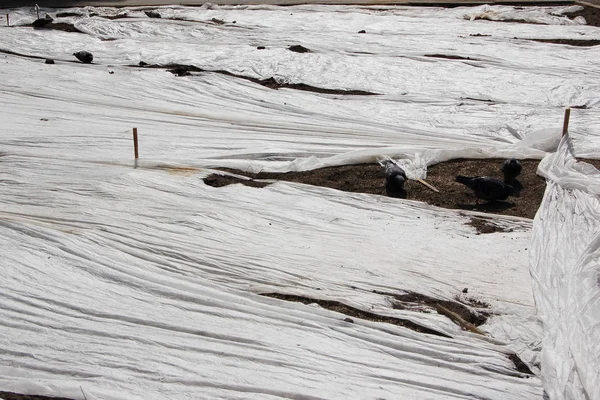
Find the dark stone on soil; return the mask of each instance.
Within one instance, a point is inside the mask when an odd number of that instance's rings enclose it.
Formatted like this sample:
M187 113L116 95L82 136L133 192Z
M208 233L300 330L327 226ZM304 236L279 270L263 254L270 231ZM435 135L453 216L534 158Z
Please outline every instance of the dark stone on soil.
M299 53L309 53L312 51L300 45L293 45L288 48L288 50Z
M162 18L160 13L159 13L155 11L145 11L145 15L149 17L150 18Z
M366 30L361 30L357 33L362 34L366 33Z
M466 293L464 294L468 293L468 288L464 288L462 291L462 293Z
M52 59L46 59L45 62L45 64L55 64L55 61Z
M212 18L211 21L212 22L218 25L222 25L225 24L225 21L220 19L214 18Z
M345 318L344 321L350 323L354 323L354 320L350 318Z
M138 64L139 67L144 67L148 66L148 63L141 61Z
M260 50L264 50L265 48L265 46L257 46L257 49Z

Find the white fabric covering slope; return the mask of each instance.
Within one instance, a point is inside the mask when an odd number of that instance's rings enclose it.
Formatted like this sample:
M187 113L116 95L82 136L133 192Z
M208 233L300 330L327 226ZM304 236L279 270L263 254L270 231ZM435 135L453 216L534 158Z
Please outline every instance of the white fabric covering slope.
M577 162L569 148L569 139L565 137L557 153L544 159L539 168L541 174L550 181L541 207L534 222L533 250L531 260L536 302L545 327L542 348L542 365L545 387L551 398L586 399L600 398L600 192L600 172L589 164Z
M524 219L495 216L490 221L508 230L481 236L468 223L474 214L440 209L425 204L280 182L261 189L236 185L215 189L201 181L214 167L286 171L373 161L382 156L398 157L411 178L425 177L428 164L457 157L542 157L555 150L564 106L587 106L572 112L571 145L576 156L595 156L600 143L598 49L559 47L526 39L555 37L599 39L598 30L556 17L563 8L536 8L534 14L509 7L437 9L390 7L208 7L161 7L162 19L148 19L141 9L81 8L82 17L65 17L86 34L31 29L32 8L9 10L15 27L0 27L0 51L54 58L57 64L43 65L43 60L2 53L0 63L0 390L84 399L286 398L311 399L420 398L540 399L543 379L552 398L561 398L550 377L539 379L541 324L537 317L528 265L532 222ZM485 337L465 332L441 314L394 308L393 295L411 291L450 301L466 287L474 298L490 304ZM153 64L179 63L261 79L269 78L330 89L367 90L378 96L327 95L287 89L273 90L239 78L211 72L179 78L161 69L131 67L141 61ZM445 335L429 335L381 322L370 322L318 307L260 296L272 292L336 301L380 315L406 319ZM564 359L580 366L579 356L592 363L594 342L581 331L568 333L584 347L566 350L560 336L552 336L562 321L544 315L547 345L542 362L558 370ZM511 24L471 19L475 14L492 10L509 15L523 13L549 25ZM555 374L575 393L596 391L591 367L575 370L579 384L559 371ZM133 169L131 127L139 129L141 159ZM509 356L516 352L537 375L528 377L518 372ZM536 230L535 253L560 239ZM84 49L94 53L94 65L75 63L71 53ZM547 277L538 275L536 300L544 296ZM300 55L285 49L297 43L314 52ZM96 15L124 13L128 18L111 20ZM463 56L464 60L438 58L435 54ZM551 311L557 305L548 301L541 310ZM564 168L544 169L556 175Z

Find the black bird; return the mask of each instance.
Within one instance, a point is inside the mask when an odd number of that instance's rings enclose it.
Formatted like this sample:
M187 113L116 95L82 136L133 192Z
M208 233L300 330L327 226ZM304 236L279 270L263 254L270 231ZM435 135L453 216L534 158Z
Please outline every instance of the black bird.
M407 179L405 171L399 166L391 160L387 160L384 164L385 169L386 181L386 194L391 197L406 198L406 192L404 188L404 184Z
M458 175L455 180L473 190L477 198L490 201L506 200L507 197L514 195L515 189L511 186L506 184L501 180L497 178L484 176L485 177L470 177Z
M512 158L505 161L502 166L501 169L504 175L504 183L510 183L520 174L522 170L522 166L519 160L515 159L516 158Z
M72 54L77 58L77 59L83 63L91 63L93 60L93 55L90 53L86 51L80 51Z

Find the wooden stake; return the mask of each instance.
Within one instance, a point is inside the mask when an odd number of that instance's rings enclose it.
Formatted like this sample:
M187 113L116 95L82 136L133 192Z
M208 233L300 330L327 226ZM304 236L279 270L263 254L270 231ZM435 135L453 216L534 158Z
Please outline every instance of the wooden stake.
M10 26L9 19L9 15L7 12L6 16L7 26Z
M444 315L460 326L464 329L477 334L484 335L486 334L471 323L465 320L460 316L456 313L446 308L439 304L436 304L436 309L439 313Z
M134 150L135 157L136 161L139 157L138 150L138 137L137 128L133 128L133 132Z
M35 4L35 8L37 15L37 19L40 19L39 14L39 5Z
M418 181L422 184L435 192L439 193L440 191L432 185L428 183L422 179L417 179L417 181Z
M571 109L570 108L566 108L565 110L563 126L562 135L563 136L567 134L568 130L569 121L570 117L570 113Z

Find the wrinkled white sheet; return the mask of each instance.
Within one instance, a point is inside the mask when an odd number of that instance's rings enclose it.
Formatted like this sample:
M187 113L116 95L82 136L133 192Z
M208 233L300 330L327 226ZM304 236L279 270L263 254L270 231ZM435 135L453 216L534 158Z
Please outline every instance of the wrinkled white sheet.
M536 302L545 327L542 345L542 378L550 398L587 399L600 398L600 354L599 350L600 323L600 172L591 165L577 161L569 148L570 141L565 137L557 153L547 157L540 165L539 172L549 180L543 202L534 222L533 251L530 255Z
M215 190L200 180L215 166L251 170L288 171L372 161L384 155L399 158L411 178L425 177L428 164L459 157L542 157L555 149L565 106L587 106L573 111L570 128L573 150L577 156L596 156L599 141L597 49L549 45L524 39L556 37L598 39L597 29L579 25L529 25L470 20L469 15L489 8L428 9L393 7L214 7L166 7L159 12L182 20L148 19L140 9L80 9L86 13L130 13L127 19L108 20L98 17L67 17L86 35L18 27L0 29L0 50L57 59L55 65L3 53L0 57L2 119L0 129L0 390L92 399L259 398L541 398L543 382L537 377L523 379L506 356L515 352L538 374L542 328L536 314L528 268L532 221L506 217L491 218L509 231L480 236L467 224L473 214L438 209L423 204L286 183L258 189L235 185ZM410 290L448 300L460 295L464 286L474 298L489 303L493 315L483 327L489 338L464 332L442 315L395 309L390 296L374 293ZM422 334L387 324L354 319L314 306L283 302L257 295L268 291L339 301L374 313L405 318L447 334L453 339ZM333 89L359 89L380 93L376 96L325 95L288 89L272 90L239 78L209 72L180 78L162 70L129 67L139 62L192 64L202 68ZM8 10L15 25L32 22L33 9ZM131 128L139 128L141 158L133 170ZM94 65L73 64L72 52L85 49L94 53ZM299 55L285 48L298 43L314 51ZM539 8L539 19L563 8ZM430 55L459 55L470 60L448 60ZM213 17L226 21L223 26L209 22Z

